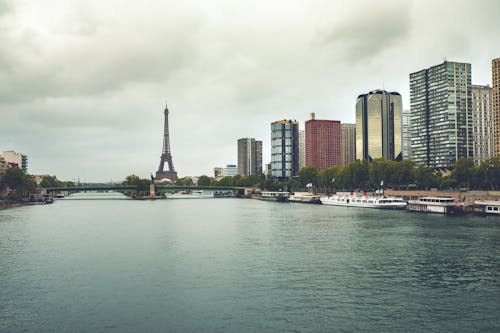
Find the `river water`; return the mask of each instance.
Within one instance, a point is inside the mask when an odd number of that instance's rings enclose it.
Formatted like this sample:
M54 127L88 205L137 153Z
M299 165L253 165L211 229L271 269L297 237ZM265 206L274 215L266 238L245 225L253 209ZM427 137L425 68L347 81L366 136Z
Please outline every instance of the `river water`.
M403 211L387 211L314 205L277 203L240 199L217 199L142 201L126 200L119 194L78 194L50 205L21 207L0 211L0 332L224 332L371 332L375 331L394 332L500 332L500 217L451 217L409 214Z

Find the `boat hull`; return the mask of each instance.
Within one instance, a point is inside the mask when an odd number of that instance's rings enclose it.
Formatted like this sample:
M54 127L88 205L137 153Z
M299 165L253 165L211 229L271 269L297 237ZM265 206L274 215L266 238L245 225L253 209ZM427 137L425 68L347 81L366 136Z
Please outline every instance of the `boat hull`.
M327 205L339 206L346 207L369 208L375 209L396 210L401 210L406 209L406 202L398 202L384 203L372 202L374 203L366 202L353 202L351 198L345 199L345 201L341 201L341 200L325 197L320 199L322 204Z

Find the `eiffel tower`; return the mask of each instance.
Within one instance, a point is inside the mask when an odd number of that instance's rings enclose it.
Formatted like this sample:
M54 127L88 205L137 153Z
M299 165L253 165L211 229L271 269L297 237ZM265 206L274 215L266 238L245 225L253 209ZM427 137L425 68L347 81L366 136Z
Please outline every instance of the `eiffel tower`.
M160 181L164 179L167 179L174 182L178 179L177 174L175 170L173 165L171 152L170 147L169 133L168 118L169 111L166 104L164 112L165 119L164 120L164 136L162 153L160 162L158 170L156 173L155 181ZM168 171L163 170L166 162L168 165Z

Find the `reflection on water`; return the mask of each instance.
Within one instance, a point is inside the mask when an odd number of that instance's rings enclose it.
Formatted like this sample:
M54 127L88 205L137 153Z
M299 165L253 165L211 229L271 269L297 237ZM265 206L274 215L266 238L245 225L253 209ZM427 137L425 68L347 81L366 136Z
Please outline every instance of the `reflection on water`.
M82 193L49 205L20 207L0 212L0 331L232 331L356 331L499 331L498 304L500 297L500 219L467 216L457 218L316 205L286 204L239 199L175 200L140 201L132 200L86 200L99 198L118 199L123 197L116 193Z

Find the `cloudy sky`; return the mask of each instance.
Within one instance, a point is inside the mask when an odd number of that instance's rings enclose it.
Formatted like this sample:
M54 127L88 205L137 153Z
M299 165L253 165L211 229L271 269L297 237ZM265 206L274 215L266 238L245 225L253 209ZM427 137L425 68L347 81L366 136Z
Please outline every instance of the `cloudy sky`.
M50 1L0 0L0 150L15 150L29 155L29 172L33 174L55 174L59 179L94 181L119 180L132 173L145 177L157 169L162 146L163 110L167 99L170 111L171 144L174 164L180 176L212 174L212 168L236 162L236 139L243 137L254 137L264 141L264 163L270 160L270 122L284 118L300 120L301 124L315 111L317 118L354 122L354 104L358 94L381 88L402 93L405 108L409 107L409 73L449 60L471 62L474 84L491 84L491 58L500 57L500 0L453 1L435 0L261 1L122 1Z

